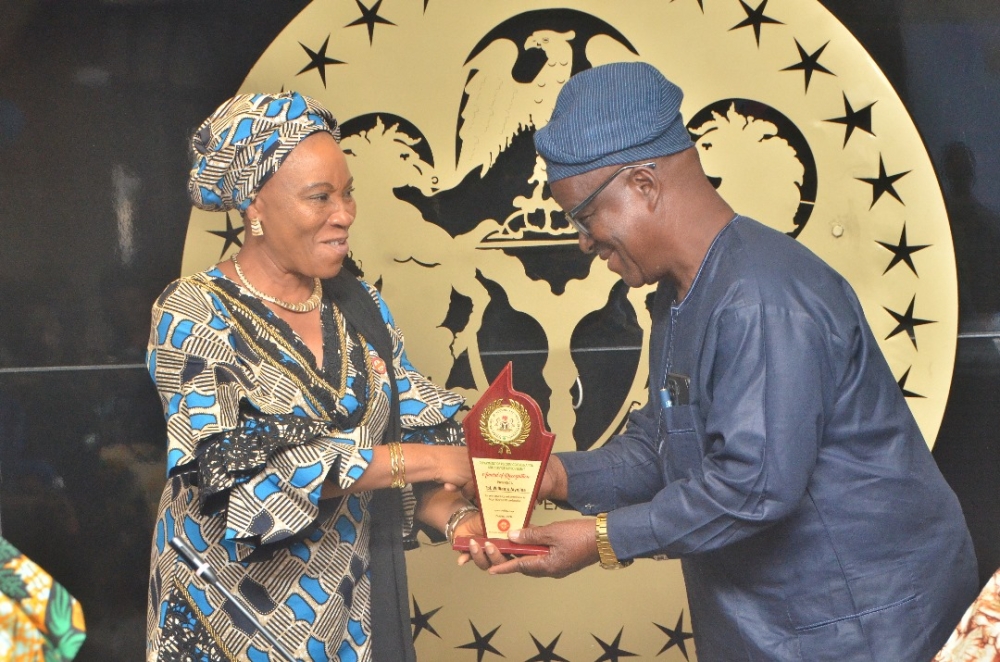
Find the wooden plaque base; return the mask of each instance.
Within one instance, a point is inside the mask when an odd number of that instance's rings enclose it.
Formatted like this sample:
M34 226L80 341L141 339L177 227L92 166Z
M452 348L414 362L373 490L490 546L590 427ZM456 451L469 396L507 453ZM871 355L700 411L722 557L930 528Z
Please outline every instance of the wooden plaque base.
M457 551L468 551L470 541L474 539L481 548L488 541L496 547L501 553L517 555L543 555L548 553L549 547L542 545L534 545L515 543L506 539L497 539L474 536L461 536L456 538L453 545L453 549Z

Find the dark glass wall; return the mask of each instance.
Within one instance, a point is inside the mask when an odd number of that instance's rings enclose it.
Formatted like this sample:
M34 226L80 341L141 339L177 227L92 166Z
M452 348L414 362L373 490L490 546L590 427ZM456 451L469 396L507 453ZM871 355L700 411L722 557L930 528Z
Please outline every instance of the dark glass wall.
M150 536L165 467L165 428L159 402L143 364L152 301L179 272L190 205L184 192L187 169L186 141L199 122L238 88L254 61L307 0L252 0L129 2L2 0L0 7L0 447L0 519L3 535L62 583L83 605L89 633L77 659L86 662L143 660Z
M61 581L85 605L89 634L79 660L136 660L142 658L149 535L162 482L164 428L158 402L143 365L150 302L179 272L189 207L185 192L187 135L216 105L236 90L256 59L307 0L108 0L1 0L0 11L0 499L2 534ZM893 83L921 131L945 190L959 264L961 320L956 373L934 456L962 501L976 543L983 579L1000 565L1000 516L998 427L1000 416L1000 291L996 274L1000 241L1000 140L1000 6L993 0L824 0L824 4L859 38Z

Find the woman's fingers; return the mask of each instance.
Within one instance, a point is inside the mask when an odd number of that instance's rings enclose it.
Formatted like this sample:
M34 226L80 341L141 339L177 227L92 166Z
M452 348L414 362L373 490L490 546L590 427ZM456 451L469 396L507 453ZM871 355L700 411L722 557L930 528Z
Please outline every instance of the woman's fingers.
M470 560L479 568L483 570L487 570L494 566L502 564L508 561L508 557L501 552L494 544L488 541L481 546L475 539L471 539L469 545L469 551L459 557L459 565L463 565Z

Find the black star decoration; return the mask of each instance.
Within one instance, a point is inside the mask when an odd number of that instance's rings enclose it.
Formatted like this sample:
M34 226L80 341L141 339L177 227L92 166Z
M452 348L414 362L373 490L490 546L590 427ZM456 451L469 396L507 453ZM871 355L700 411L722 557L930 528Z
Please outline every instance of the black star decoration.
M884 338L887 340L905 330L915 349L917 348L915 336L915 327L937 322L933 320L927 320L914 317L915 295L914 295L905 313L901 314L884 307L883 308L896 320L897 326Z
M767 16L764 13L768 0L763 0L757 8L753 9L742 0L740 2L748 18L729 29L731 31L749 26L753 26L757 45L759 48L761 28L764 23L784 25L782 22Z
M429 0L423 0L423 9L424 13L426 13L427 5L428 7Z
M481 635L474 624L470 621L470 625L473 631L474 641L463 645L458 646L455 648L477 650L477 662L482 662L484 656L486 652L490 652L502 657L506 657L490 644L491 639L501 626L498 626L485 635Z
M926 398L924 396L915 392L910 391L905 388L906 382L908 378L912 365L906 371L900 378L897 383L904 397Z
M804 72L805 80L805 89L807 93L812 75L816 71L830 75L836 75L818 62L819 59L829 42L828 42L811 54L808 54L796 38L795 43L799 53L800 61L781 70L784 71L791 71L800 70Z
M599 643L605 652L594 662L619 662L619 657L635 657L638 655L620 648L620 642L623 631L623 627L610 645L592 634L591 636Z
M907 240L905 222L897 245L879 241L876 242L893 253L893 257L883 273L883 275L900 262L905 262L914 274L919 276L915 268L912 258L912 254L931 245L919 245L909 246Z
M310 58L310 63L300 70L297 75L304 73L313 69L317 69L319 73L324 86L326 88L326 80L325 71L327 65L338 64L344 64L344 62L328 57L326 53L330 36L328 35L320 49L315 52L300 42L300 46L306 51Z
M554 650L561 636L561 633L551 642L544 647L534 636L529 633L538 651L538 653L524 662L570 662L553 651Z
M825 121L833 123L839 123L845 125L845 134L843 146L845 147L855 128L864 131L873 136L875 135L872 130L872 108L876 102L873 102L858 110L854 110L846 95L847 94L843 94L845 109L845 114L843 117L833 118Z
M349 27L361 25L367 25L370 43L370 46L373 42L373 37L374 29L376 24L383 24L395 26L395 24L383 17L379 16L378 12L383 0L379 0L370 8L366 7L360 0L355 0L358 7L362 12L362 16L344 27ZM424 8L426 11L426 2Z
M414 614L411 618L411 625L414 626L413 639L415 642L421 631L426 630L439 638L441 637L436 631L429 621L442 607L436 608L426 613L422 613L414 596L413 601L413 608Z
M906 171L892 175L888 175L885 168L883 159L880 153L879 164L879 175L875 178L855 178L873 186L873 199L870 208L871 209L884 193L888 193L902 204L904 204L901 198L894 188L894 183L911 171Z
M208 232L225 240L223 248L220 254L220 260L234 243L242 249L242 243L239 237L244 231L244 225L234 229L228 210L225 215L226 219L226 230L209 230Z
M704 5L703 0L697 0L697 1L702 12L703 14L704 12ZM671 3L675 1L673 0L671 0Z
M684 656L685 660L689 659L686 649L685 641L689 639L693 638L693 633L685 632L683 628L683 622L684 614L682 609L675 628L671 629L656 623L653 624L668 636L668 640L657 654L658 656L676 645Z

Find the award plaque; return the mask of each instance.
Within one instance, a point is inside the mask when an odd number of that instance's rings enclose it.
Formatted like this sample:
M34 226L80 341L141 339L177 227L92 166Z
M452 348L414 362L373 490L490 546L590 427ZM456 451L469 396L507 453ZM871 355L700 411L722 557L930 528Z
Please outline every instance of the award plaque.
M462 421L481 512L480 516L486 533L484 538L475 538L480 547L488 540L504 554L544 554L548 552L547 546L512 543L507 537L507 531L521 529L528 524L556 435L546 430L539 406L530 396L512 389L512 366L509 362ZM467 551L471 537L464 536L455 538L453 549Z

